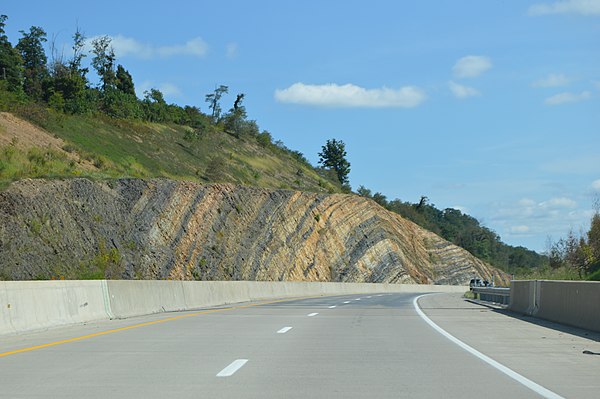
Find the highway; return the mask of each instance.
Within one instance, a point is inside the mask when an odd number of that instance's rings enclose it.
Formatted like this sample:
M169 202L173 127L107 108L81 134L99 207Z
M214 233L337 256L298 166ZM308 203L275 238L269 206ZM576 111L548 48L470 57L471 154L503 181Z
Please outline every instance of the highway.
M398 293L324 297L239 305L188 312L162 314L55 329L43 332L2 338L0 344L0 398L7 398L302 398L533 398L542 396L493 367L439 333L418 314L413 302L417 294Z

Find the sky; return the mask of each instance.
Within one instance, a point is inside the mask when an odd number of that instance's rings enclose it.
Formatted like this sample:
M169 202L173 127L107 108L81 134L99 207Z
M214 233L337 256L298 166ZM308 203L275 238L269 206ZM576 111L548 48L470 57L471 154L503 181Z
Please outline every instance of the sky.
M522 0L384 1L380 0L226 1L42 1L0 0L0 14L8 15L6 31L13 45L31 25L44 27L51 42L68 57L73 33L77 27L89 38L110 35L118 60L132 74L138 95L151 88L159 88L168 102L209 109L203 98L219 85L228 85L230 92L222 101L222 109L230 109L237 93L244 93L248 116L292 149L300 151L316 166L321 146L331 137L345 142L351 168L350 183L354 189L362 185L389 198L417 203L423 194L439 209L456 208L474 217L499 234L504 242L544 252L549 237L555 241L570 231L587 231L600 191L600 0Z

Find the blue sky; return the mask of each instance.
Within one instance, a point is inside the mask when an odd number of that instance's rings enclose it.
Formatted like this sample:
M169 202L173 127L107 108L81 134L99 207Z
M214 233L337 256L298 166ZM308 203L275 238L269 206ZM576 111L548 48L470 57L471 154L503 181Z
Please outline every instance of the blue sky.
M132 73L138 94L152 87L160 88L169 102L196 105L207 111L204 96L220 84L229 85L230 95L223 99L223 109L229 109L237 93L244 92L248 115L290 148L301 151L316 165L320 148L329 137L344 140L352 167L350 179L353 188L363 185L388 197L415 202L424 194L439 208L456 207L473 216L498 233L505 242L543 251L548 236L557 239L572 230L588 229L594 201L600 194L600 0L378 1L190 1L2 1L0 13L8 15L7 31L13 44L32 25L42 26L68 57L71 36L78 24L87 37L111 35L119 62Z

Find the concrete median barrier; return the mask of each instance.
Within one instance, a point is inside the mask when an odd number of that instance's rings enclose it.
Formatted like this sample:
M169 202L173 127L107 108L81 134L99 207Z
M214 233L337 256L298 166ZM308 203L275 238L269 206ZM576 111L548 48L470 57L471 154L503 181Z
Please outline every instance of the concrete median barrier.
M528 280L511 282L511 302L508 308L516 312L556 322L594 331L600 331L600 282L572 281Z
M14 282L0 281L0 334L8 334L49 328L64 325L174 311L190 310L213 306L252 301L311 296L390 292L466 292L468 287L460 286L384 284L297 282L217 281L198 282L194 281L120 280L93 280L91 281L32 281Z
M42 329L59 325L82 323L89 321L107 319L111 317L109 306L106 300L106 289L105 282L97 280L98 281L38 281L0 282L0 305L2 309L0 313L0 334Z

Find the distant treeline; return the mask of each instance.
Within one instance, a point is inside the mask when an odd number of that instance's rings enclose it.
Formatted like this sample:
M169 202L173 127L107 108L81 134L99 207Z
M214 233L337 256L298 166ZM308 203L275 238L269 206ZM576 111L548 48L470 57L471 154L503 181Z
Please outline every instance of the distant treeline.
M389 201L382 193L373 193L367 188L360 186L357 191L359 195L370 198L387 209L394 212L439 235L449 241L467 250L475 256L507 272L512 273L524 268L542 268L548 264L548 258L536 252L520 246L516 247L505 244L495 232L482 225L474 218L463 213L459 210L451 208L441 210L429 203L427 197L422 197L418 203L404 202L398 199Z

